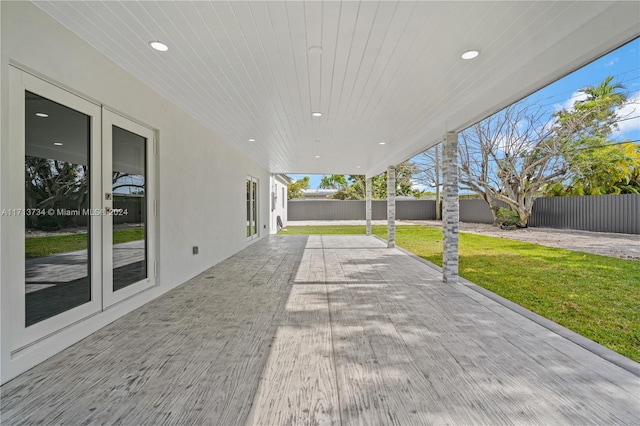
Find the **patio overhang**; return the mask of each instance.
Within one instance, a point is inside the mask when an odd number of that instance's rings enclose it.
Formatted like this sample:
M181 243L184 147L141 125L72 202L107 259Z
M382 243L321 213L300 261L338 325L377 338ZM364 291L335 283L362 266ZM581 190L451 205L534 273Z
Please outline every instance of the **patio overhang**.
M401 2L143 2L135 3L116 1L82 2L35 1L37 6L248 156L271 173L330 173L375 175L440 141L444 133L459 131L640 35L640 3L631 1L569 2L565 1ZM147 43L158 39L170 46L167 52L155 52ZM463 60L460 55L471 48L481 52L474 60Z

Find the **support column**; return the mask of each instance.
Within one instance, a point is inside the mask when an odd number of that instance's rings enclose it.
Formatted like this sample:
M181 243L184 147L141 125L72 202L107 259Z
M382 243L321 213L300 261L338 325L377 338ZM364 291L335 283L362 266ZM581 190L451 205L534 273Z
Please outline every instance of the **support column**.
M396 183L396 178L395 173L396 171L395 166L389 166L387 170L387 210L388 232L388 237L387 239L389 248L395 248L395 216L396 210L395 205Z
M366 235L371 236L372 234L372 178L366 178Z
M458 265L459 257L458 248L459 214L458 169L457 153L458 145L458 134L449 132L451 133L446 133L443 144L443 190L444 194L443 207L443 281L449 283L456 283L458 280Z

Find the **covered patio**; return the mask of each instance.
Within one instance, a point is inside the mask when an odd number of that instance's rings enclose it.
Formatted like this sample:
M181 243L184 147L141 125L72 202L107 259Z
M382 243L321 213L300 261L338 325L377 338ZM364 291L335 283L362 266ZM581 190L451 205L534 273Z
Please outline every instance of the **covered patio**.
M276 236L262 239L182 285L121 318L1 387L1 424L201 424L222 425L245 424L274 425L335 424L636 424L639 417L640 378L463 284L444 284L441 271L372 236Z

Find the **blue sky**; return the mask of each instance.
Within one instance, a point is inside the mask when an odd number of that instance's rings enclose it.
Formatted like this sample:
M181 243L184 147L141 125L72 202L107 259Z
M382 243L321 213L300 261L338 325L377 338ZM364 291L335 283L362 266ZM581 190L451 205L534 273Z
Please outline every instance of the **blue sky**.
M543 105L549 108L550 113L560 109L570 107L579 97L578 89L585 87L597 85L608 76L614 76L614 81L623 84L629 100L628 105L619 111L620 120L619 131L614 134L613 139L617 141L640 141L640 39L636 39L580 69L572 73L531 95L532 99L538 100ZM310 175L310 189L318 188L322 175ZM302 178L305 174L293 174L288 175L295 180Z

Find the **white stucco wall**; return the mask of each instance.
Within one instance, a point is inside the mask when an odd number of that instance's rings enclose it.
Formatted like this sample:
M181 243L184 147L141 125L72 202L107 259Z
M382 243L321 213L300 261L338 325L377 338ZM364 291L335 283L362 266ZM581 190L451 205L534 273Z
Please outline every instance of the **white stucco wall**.
M270 234L277 234L278 230L277 225L277 216L281 218L283 227L287 227L287 185L288 183L282 175L271 175L271 192L276 194L275 201L275 206L272 201L271 209L270 230Z
M246 238L246 207L245 180L248 175L260 180L259 207L260 237L268 236L270 219L270 174L188 115L28 2L1 2L1 57L0 68L1 160L0 165L1 201L3 206L16 202L10 191L14 185L24 185L24 176L8 176L6 164L10 161L25 161L11 153L13 141L9 140L9 94L8 71L11 64L136 120L158 131L157 183L158 221L158 286L120 304L114 308L71 327L12 356L9 351L7 324L12 321L7 278L9 269L25 265L10 265L4 254L11 249L11 241L4 237L11 227L24 227L24 218L2 217L0 227L2 237L0 284L2 335L0 350L2 357L2 383L136 307L177 286L250 244ZM193 245L199 245L200 255L192 255Z

